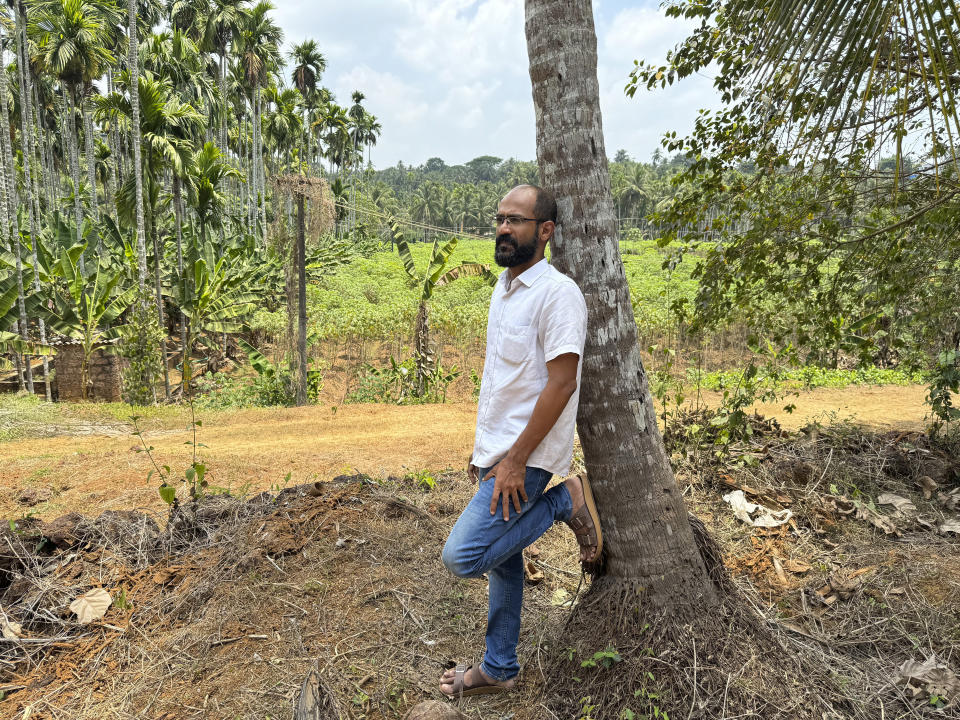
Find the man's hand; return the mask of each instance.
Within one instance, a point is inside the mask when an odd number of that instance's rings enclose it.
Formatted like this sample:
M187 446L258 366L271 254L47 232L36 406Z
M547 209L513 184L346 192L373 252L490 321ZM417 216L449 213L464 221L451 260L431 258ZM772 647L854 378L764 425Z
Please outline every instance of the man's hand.
M525 463L519 462L509 454L486 474L484 481L495 476L495 483L490 506L490 514L495 515L498 502L502 500L503 516L504 521L509 521L509 503L512 501L517 514L521 513L522 502L526 502L528 498L525 489L525 480L526 470Z
M475 482L478 482L478 468L472 462L472 454L468 461L467 471L468 473L468 477Z

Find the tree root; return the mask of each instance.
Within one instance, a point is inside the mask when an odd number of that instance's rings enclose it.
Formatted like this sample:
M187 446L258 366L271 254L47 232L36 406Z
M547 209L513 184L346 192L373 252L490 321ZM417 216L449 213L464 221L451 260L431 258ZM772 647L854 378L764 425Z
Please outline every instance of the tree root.
M599 577L571 617L545 674L551 679L542 702L558 717L591 718L710 719L743 717L823 720L870 717L856 700L847 696L824 668L824 657L802 656L785 644L753 610L723 569L717 546L698 522L693 522L695 535L721 602L712 611L696 613L696 609L656 606L638 584L609 577Z

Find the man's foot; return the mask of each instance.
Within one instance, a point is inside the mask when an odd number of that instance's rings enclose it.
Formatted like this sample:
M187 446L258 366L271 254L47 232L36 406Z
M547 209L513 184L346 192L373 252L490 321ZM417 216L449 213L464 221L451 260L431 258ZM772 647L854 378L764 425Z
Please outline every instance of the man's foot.
M440 680L440 689L443 694L453 698L478 694L490 694L509 691L516 687L516 677L503 681L496 681L486 675L478 665L468 666L460 665L444 672ZM458 674L460 674L460 682L458 682ZM459 686L462 681L462 688Z
M602 533L599 520L589 483L590 482L578 476L574 476L564 481L572 501L572 510L570 518L567 523L575 533L580 549L580 559L582 563L592 563L599 558L602 547Z

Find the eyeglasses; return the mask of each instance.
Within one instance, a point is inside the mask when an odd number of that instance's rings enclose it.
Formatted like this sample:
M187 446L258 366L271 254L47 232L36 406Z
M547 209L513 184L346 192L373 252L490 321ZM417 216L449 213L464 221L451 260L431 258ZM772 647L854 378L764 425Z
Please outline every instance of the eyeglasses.
M526 222L533 222L540 223L546 221L542 219L530 218L514 215L505 215L499 214L493 217L494 228L496 228L505 223L510 227L518 227Z

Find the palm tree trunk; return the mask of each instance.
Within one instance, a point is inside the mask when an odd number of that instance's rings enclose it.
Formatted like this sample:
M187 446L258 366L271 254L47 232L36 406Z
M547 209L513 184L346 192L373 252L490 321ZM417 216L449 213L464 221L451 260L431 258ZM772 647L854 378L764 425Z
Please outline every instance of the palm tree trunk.
M82 111L85 139L85 148L88 182L90 189L90 218L95 223L98 216L98 197L96 179L96 170L94 156L94 128L91 118L88 93L84 92L82 100ZM98 232L97 249L98 256L101 250L101 243Z
M184 269L182 249L182 230L183 214L181 184L179 176L174 173L173 180L173 195L176 229L176 245L178 278L181 300L185 295L185 288ZM187 334L186 319L181 308L180 317L180 329L182 352L186 352Z
M166 343L167 333L163 305L161 277L162 273L162 260L156 226L156 209L152 200L155 195L151 186L149 210L148 216L149 222L149 232L151 237L155 259L155 300L157 317L162 336L160 350L164 382L165 400L170 401L170 391L167 348ZM150 178L155 177L150 166ZM157 181L151 178L151 183Z
M78 244L82 242L83 232L82 234L83 218L80 195L79 144L76 128L75 110L77 98L76 87L71 91L72 101L68 101L66 86L64 90L69 129L69 136L67 141L69 144L71 176L73 181L74 215L76 226L76 240ZM85 252L80 254L80 264L81 272L85 272L84 261Z
M220 137L220 147L225 156L228 152L227 143L227 121L229 105L227 92L225 54L220 54L219 75L222 109L223 113L221 118Z
M261 91L260 87L254 87L255 99L254 114L255 166L258 170L258 190L256 215L258 228L262 228L264 237L266 233L266 212L265 167L263 153L261 126Z
M39 195L37 191L36 182L39 176L35 162L35 152L33 126L33 108L30 69L26 48L26 19L24 6L18 4L15 12L18 28L18 68L19 92L21 103L21 148L23 152L23 162L24 182L27 199L28 223L31 247L31 258L34 270L33 287L35 292L40 292L41 288L37 256L37 241L38 237L37 222L40 212ZM48 356L42 355L42 370L46 401L52 401ZM38 326L41 343L46 344L46 330L44 318L38 317Z
M18 292L18 330L25 341L29 341L29 326L26 313L19 221L17 216L19 201L16 185L15 165L11 143L10 124L7 97L7 80L5 71L0 73L0 128L2 148L7 191L6 195L8 216L10 221L10 228L9 242L15 258L15 268ZM24 358L26 387L31 396L34 392L31 357L27 354ZM5 68L4 53L0 49L0 68ZM4 233L9 228L5 224Z
M622 584L660 609L699 613L717 603L716 594L700 552L660 434L640 354L627 281L618 250L616 222L603 137L596 66L597 58L592 6L590 0L526 0L526 32L536 117L538 165L544 184L555 192L560 209L560 227L552 243L552 264L576 280L586 298L590 328L584 355L577 428L604 529L607 584Z
M308 400L307 393L307 316L305 266L305 197L302 192L297 194L297 217L296 262L298 298L298 326L297 343L298 365L298 379L296 397L297 406L306 405Z
M141 304L146 305L147 301L146 281L147 271L146 246L146 237L144 224L140 116L139 95L138 44L136 24L137 10L137 0L128 0L128 28L129 46L128 66L130 81L130 91L132 115L131 142L133 146L133 170L136 186L135 197L137 232L138 280Z

